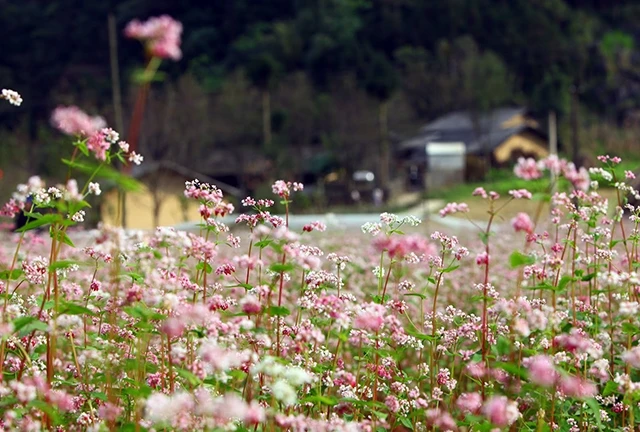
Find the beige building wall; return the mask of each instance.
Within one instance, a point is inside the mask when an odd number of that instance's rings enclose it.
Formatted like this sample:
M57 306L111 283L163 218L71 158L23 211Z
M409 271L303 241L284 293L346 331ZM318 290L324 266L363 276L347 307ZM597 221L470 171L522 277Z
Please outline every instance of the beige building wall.
M529 132L524 132L512 136L500 145L494 150L494 157L498 163L504 163L509 161L513 152L516 152L531 155L537 159L546 157L549 153L546 141L534 134Z
M161 206L160 204L159 221L160 226L172 226L186 222L196 222L200 221L199 204L193 200L184 200L181 189L170 192L165 191L160 196ZM153 211L154 205L153 196L145 185L140 192L130 192L126 194L126 227L134 229L155 229L153 218ZM105 193L101 210L103 222L112 226L120 225L121 215L121 210L118 205L118 191L114 189Z

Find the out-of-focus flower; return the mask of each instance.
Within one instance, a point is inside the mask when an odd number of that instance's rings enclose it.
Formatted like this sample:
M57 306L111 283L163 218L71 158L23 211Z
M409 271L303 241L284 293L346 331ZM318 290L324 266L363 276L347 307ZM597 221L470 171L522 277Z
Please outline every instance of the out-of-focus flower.
M152 55L161 58L169 58L174 60L178 60L183 56L180 48L181 40L181 36L183 28L180 22L167 15L163 15L158 17L153 17L144 22L137 20L133 20L127 24L124 32L127 37L140 40L145 43L148 50Z
M527 213L520 212L511 221L511 225L517 233L521 231L529 234L533 233L534 225Z
M494 396L486 402L483 408L483 412L490 421L497 426L502 427L508 426L514 423L521 415L517 407L516 402L507 400L509 399L505 396Z
M52 125L65 134L72 135L83 136L87 137L92 135L107 125L102 117L91 117L76 106L68 106L70 107L58 106L53 112L51 119Z
M545 355L538 355L528 359L527 366L529 373L529 378L531 382L542 386L549 387L554 384L558 376L551 358Z
M527 180L531 180L540 178L542 176L542 172L537 162L532 158L526 158L520 157L517 162L516 166L514 168L514 174L518 177Z

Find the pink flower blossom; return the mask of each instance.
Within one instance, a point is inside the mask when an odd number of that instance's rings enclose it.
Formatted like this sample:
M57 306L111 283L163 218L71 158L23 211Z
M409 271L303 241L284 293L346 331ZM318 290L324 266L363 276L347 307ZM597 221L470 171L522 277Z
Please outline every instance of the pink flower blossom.
M250 315L259 313L262 309L261 303L257 297L253 295L249 294L242 299L240 303L242 307L243 312Z
M101 130L91 135L87 141L87 147L90 151L94 153L97 159L102 161L106 160L106 153L109 149L111 145L106 139L106 136L103 130Z
M273 193L285 199L289 197L292 191L296 192L304 190L304 185L301 183L293 182L286 182L282 180L276 180L272 186Z
M376 332L382 328L384 324L384 319L385 309L382 305L374 303L370 303L364 307L357 315L353 322L354 328Z
M532 193L525 189L519 189L517 190L510 190L509 193L514 199L531 199L532 197Z
M530 381L541 386L549 387L554 384L558 376L551 358L545 355L538 355L527 359L526 367L528 368Z
M479 265L488 265L489 263L490 256L485 252L481 252L483 253L478 254L476 258L476 264Z
M51 119L52 125L62 132L69 135L83 136L87 137L92 135L107 125L102 117L91 117L77 107L73 106L66 107L60 106L53 111Z
M464 393L460 395L456 401L456 406L462 411L466 413L477 414L482 406L482 397L479 393L475 392L473 393Z
M315 230L316 231L323 232L326 230L326 226L323 222L317 221L315 221L308 224L304 225L303 230L305 232L311 232Z
M122 412L123 408L108 402L98 408L98 414L103 420L111 422L116 421L119 416Z
M419 235L405 235L401 236L393 236L377 237L372 244L377 252L387 251L392 258L402 258L411 253L418 255L434 255L437 253L437 249L433 244L429 242L427 238Z
M534 226L528 214L523 212L519 212L511 221L512 226L516 232L524 232L528 234L533 234Z
M590 179L589 172L583 167L577 170L574 165L570 162L564 172L565 178L571 182L573 186L576 190L585 191L589 190L590 184Z
M593 397L597 393L597 389L594 384L579 377L571 376L561 378L558 389L565 395L570 397L583 398Z
M180 319L173 317L166 319L161 328L161 331L167 335L168 337L173 338L178 337L182 335L185 329L185 325Z
M469 212L469 208L466 203L462 203L458 204L458 203L453 202L451 203L447 203L444 208L440 210L439 214L443 218L450 214L459 213L457 212L465 213Z
M511 426L521 415L518 409L516 402L507 400L509 399L505 396L493 396L483 405L483 413L494 425L501 427Z
M488 197L487 193L485 189L481 187L477 187L473 192L472 195L475 196L481 196L481 197L486 199Z
M518 177L526 180L530 180L537 179L542 177L542 172L539 167L537 162L532 158L526 158L520 157L517 162L514 168L514 174Z
M457 425L454 419L449 413L442 410L438 408L434 408L426 411L426 415L427 423L435 429L442 431L457 431Z
M624 352L621 356L622 360L633 368L640 369L640 347L636 346L629 350Z
M178 60L183 56L180 48L182 31L183 29L182 24L166 14L159 17L153 17L144 22L137 20L133 20L127 24L124 32L127 37L140 40L146 43L147 48L151 54L157 57Z

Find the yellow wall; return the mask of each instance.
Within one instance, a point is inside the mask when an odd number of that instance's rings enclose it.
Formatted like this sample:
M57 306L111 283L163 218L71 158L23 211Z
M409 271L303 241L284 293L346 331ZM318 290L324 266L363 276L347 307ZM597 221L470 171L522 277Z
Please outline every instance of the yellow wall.
M529 132L524 132L512 136L495 149L494 156L498 163L504 163L509 161L513 152L515 151L531 155L537 159L545 157L549 154L547 147L547 142L537 135Z
M534 128L538 128L539 126L538 122L531 118L521 114L517 114L502 123L501 126L503 129L512 128L525 125Z
M200 220L199 210L199 204L193 200L188 201L185 221L183 206L181 198L181 191L176 190L171 192L164 192L161 196L161 204L159 216L159 226L172 226L186 222L196 222ZM140 229L155 229L153 221L153 198L146 186L139 192L130 192L126 194L126 214L127 218L126 223L127 228ZM118 218L118 191L114 189L104 193L101 212L102 214L102 221L107 224L115 226L120 225Z

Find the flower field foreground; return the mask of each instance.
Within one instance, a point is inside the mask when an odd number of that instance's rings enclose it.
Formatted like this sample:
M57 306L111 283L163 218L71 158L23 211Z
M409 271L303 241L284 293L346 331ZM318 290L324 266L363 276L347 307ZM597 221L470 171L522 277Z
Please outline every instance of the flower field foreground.
M601 167L589 171L553 156L541 161L521 158L513 172L521 178L534 179L553 173L548 195L534 196L526 189L512 190L507 201L480 187L473 193L485 203L489 222L477 227L479 237L461 238L442 232L426 232L418 219L382 213L379 222L365 224L360 232L326 232L323 223L311 223L298 232L288 229L289 205L303 184L276 181L272 197L245 198L234 229L220 220L235 211L217 187L194 180L185 184L185 197L199 202L202 221L196 234L162 227L147 235L102 226L86 245L76 247L71 229L85 220L89 196L101 195L100 178L124 188L135 186L110 164L141 164L144 158L100 117L91 117L76 107L59 107L52 115L52 125L74 139L65 182L49 187L37 176L20 186L0 211L2 216L26 215L27 223L14 234L6 234L0 248L0 425L3 430L110 431L218 430L273 431L634 431L640 414L639 278L637 272L640 210L626 204L626 196L639 194L624 182L634 178L633 172L618 173L619 157L600 156ZM179 59L180 24L166 17L128 25L127 34L143 41L150 56L148 79L162 58ZM508 224L501 217L501 209L532 199L551 202L551 215L520 213ZM616 187L617 199L613 204L597 194L600 183ZM469 211L466 203L447 203L440 216ZM23 102L19 93L4 89L1 98L16 106ZM282 202L287 212L281 217L270 213L274 198ZM71 175L84 174L84 187Z
M457 238L440 232L403 234L402 229L420 224L416 218L382 214L379 223L363 225L362 233L327 233L322 223L307 224L301 232L289 231L286 217L269 214L272 199L243 199L246 212L236 217L242 239L216 219L234 211L216 187L196 181L186 183L185 196L201 203L202 223L198 234L160 228L146 236L104 226L88 247L76 248L66 229L82 221L86 194L101 192L98 183L89 182L81 191L75 182L47 188L38 177L21 186L3 211L8 215L30 201L50 213L28 213L33 219L1 249L2 324L0 407L2 426L7 430L290 430L294 431L375 430L473 431L514 430L634 430L639 401L638 292L638 211L624 204L624 194L635 192L618 182L620 201L611 211L583 172L578 183L583 188L554 194L552 219L538 223L525 213L515 217L509 230L491 230L501 211L493 206L498 194L479 189L473 193L485 198L490 217L479 238L462 245ZM75 143L84 155L86 142L107 142L89 147L97 160L123 159L127 148L113 131L101 129ZM287 206L303 185L278 181L273 186L274 196ZM572 164L552 159L535 164L571 178ZM602 157L604 168L592 170L592 176L614 177L617 158ZM448 203L440 215L469 210L466 204ZM534 198L525 190L513 190L511 200ZM28 229L49 226L49 236L31 234Z

